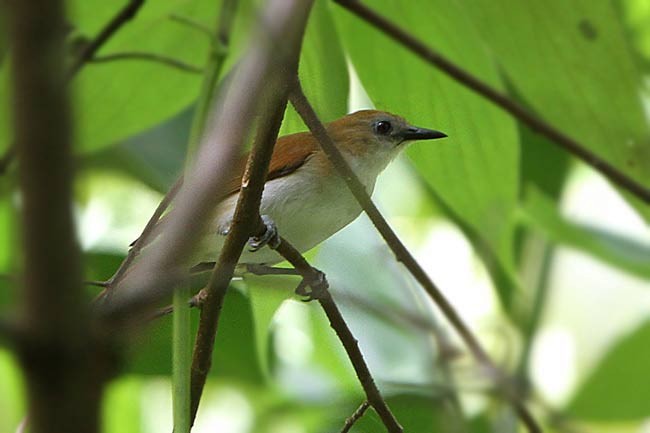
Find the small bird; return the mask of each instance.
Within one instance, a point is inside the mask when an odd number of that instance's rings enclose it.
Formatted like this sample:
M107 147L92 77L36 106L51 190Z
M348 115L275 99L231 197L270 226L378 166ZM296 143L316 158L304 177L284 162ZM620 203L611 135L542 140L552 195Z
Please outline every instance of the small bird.
M282 261L282 257L270 248L276 242L278 232L301 252L307 251L330 237L356 219L362 209L319 145L316 138L308 131L280 137L275 145L261 202L260 212L267 228L264 236L249 239L249 248L242 253L239 264L251 264L272 265ZM412 126L401 117L386 112L373 110L362 110L345 116L326 125L328 133L369 193L373 192L377 177L398 154L412 141L447 137L443 132ZM238 198L246 156L241 161L235 176L228 183L226 196L215 211L214 217L208 225L195 254L192 258L193 264L215 260L224 243L224 236L228 233Z

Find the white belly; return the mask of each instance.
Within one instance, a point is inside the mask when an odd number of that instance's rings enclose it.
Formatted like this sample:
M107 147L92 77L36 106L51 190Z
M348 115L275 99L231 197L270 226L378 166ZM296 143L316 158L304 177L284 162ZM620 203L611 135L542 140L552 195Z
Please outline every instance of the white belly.
M361 209L342 179L338 177L328 179L324 182L314 179L320 179L307 167L303 166L299 171L289 176L272 180L266 184L260 209L261 214L270 216L277 226L279 234L286 239L301 252L309 250L334 234L353 221L360 214ZM219 232L229 224L238 196L232 196L221 204L214 223L210 224L209 233L204 237L195 261L215 261L225 239ZM284 259L266 246L255 252L250 252L246 246L239 263L252 263L272 265ZM374 185L368 185L370 194ZM294 177L300 175L300 180Z

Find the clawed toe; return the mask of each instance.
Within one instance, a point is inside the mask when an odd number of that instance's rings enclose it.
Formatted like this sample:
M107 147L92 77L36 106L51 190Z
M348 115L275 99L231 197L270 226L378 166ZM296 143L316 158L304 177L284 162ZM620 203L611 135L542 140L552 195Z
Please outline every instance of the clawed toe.
M257 251L263 247L267 245L274 250L279 245L280 241L277 228L273 220L267 215L262 215L261 217L263 222L265 226L265 232L261 236L251 237L248 242L249 246L249 251L253 252Z
M304 278L294 291L297 295L305 297L302 301L307 302L320 299L324 293L328 290L329 284L324 273L316 269L317 273L314 279L309 279Z

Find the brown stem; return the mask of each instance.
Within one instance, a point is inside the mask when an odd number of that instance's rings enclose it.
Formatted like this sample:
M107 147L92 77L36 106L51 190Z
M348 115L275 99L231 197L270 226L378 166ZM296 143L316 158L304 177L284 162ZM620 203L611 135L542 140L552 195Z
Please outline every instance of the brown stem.
M13 117L21 194L21 222L25 272L22 296L21 326L24 337L16 348L25 375L30 417L30 431L37 433L52 432L93 432L99 429L101 395L107 376L110 359L105 345L93 334L85 301L81 277L80 251L76 242L72 211L72 187L73 179L71 117L64 68L63 0L8 1L7 7L12 53Z
M291 102L305 123L317 139L320 145L332 164L345 181L350 190L396 257L409 271L425 290L457 331L476 359L498 382L512 405L516 408L522 419L531 432L541 432L540 428L526 409L510 391L511 386L505 386L503 374L496 366L478 340L443 294L411 254L392 229L374 204L361 183L329 136L324 126L319 120L313 108L305 96L300 84L296 79L295 85L290 95Z
M252 53L263 49L267 68L254 71L259 84L266 80L265 100L268 102L266 114L260 121L252 149L243 175L241 188L230 230L204 293L198 330L194 348L191 372L191 423L194 422L202 393L210 367L218 323L226 291L242 251L249 237L259 233L263 226L259 213L261 199L271 157L287 104L287 97L290 79L297 73L297 69L301 43L312 1L294 0L289 6L285 4L279 9L280 2L269 2L268 9L269 15L273 15L273 21L266 22L261 26L266 31L258 33L258 38L254 41ZM271 50L278 47L277 41L281 41L290 49Z
M323 280L324 276L321 272L313 268L299 252L282 237L276 251L299 271L307 284L312 286L315 297L319 302L346 351L369 402L373 407L390 433L402 433L402 428L390 410L376 385L358 345L357 341L351 332L329 292L327 288L327 283Z
M631 178L608 162L589 150L585 146L534 115L499 91L491 87L428 46L400 27L357 0L333 0L340 5L374 26L397 42L403 45L421 58L444 72L453 79L484 97L507 112L538 133L544 136L598 171L619 187L630 192L646 203L650 205L650 189Z
M348 433L355 423L364 415L366 411L370 406L367 400L361 404L349 418L347 418L340 432L341 433Z
M156 63L177 69L181 71L196 74L202 74L203 70L199 67L186 63L174 58L147 52L119 52L100 56L96 56L91 59L90 62L95 63L100 63L111 62L121 60L138 60Z

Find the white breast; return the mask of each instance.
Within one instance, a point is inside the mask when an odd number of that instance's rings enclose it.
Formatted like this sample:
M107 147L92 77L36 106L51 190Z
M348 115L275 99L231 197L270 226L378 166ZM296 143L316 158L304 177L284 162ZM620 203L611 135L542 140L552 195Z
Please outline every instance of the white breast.
M329 179L322 178L312 161L308 161L293 174L267 182L262 198L260 210L262 214L269 215L276 224L279 233L301 252L307 251L331 236L353 221L360 214L361 209L342 179L333 173ZM222 203L213 224L210 225L210 233L203 239L196 261L214 261L223 244L224 237L218 233L229 224L238 196L232 196ZM268 247L265 247L253 253L245 249L239 263L275 264L283 259ZM373 173L361 179L370 194L373 190L376 177Z

